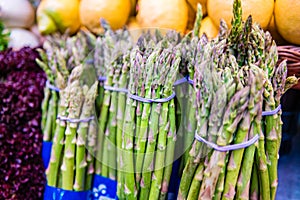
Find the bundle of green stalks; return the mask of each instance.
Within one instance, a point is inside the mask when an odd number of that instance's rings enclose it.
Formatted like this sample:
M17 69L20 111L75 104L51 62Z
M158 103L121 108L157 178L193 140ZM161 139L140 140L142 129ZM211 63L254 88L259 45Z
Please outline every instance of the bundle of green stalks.
M39 51L41 58L41 60L38 59L37 62L41 68L45 71L48 79L48 83L53 86L53 88L46 86L44 90L45 96L42 105L42 122L41 124L44 136L44 141L52 141L56 127L56 117L58 112L59 96L59 91L65 88L67 84L67 81L73 68L85 62L90 57L89 53L94 47L93 41L94 39L90 33L84 32L79 32L77 35L70 37L66 35L55 34L50 36L47 36L42 48Z
M82 65L77 65L72 71L67 81L65 88L60 90L59 110L56 127L53 139L53 143L49 165L46 171L47 179L47 184L50 186L60 188L71 191L85 191L91 189L94 172L94 156L96 151L97 123L95 109L95 101L97 94L98 82L95 75L93 79L91 76L85 77L87 67Z
M193 31L184 37L181 42L182 46L181 50L182 54L182 62L180 66L180 71L181 75L187 79L186 83L180 85L176 87L177 105L178 103L177 115L177 119L179 127L178 136L178 141L176 145L176 154L181 154L182 155L180 163L181 163L181 172L186 163L188 155L194 140L194 136L196 128L196 111L195 102L196 98L194 89L191 85L194 78L194 68L196 60L197 52L198 47L199 47L198 43L204 44L208 42L208 39L205 37L199 38L199 30L201 25L202 13L202 9L199 3L196 17Z
M180 61L180 54L179 50L176 46L180 41L180 35L175 32L171 32L166 35L164 35L158 30L153 33L149 31L144 32L135 46L130 34L127 30L120 30L113 32L105 22L101 21L106 30L103 36L97 38L94 58L98 76L107 78L99 86L99 95L96 103L99 114L95 171L96 174L118 182L118 197L121 199L127 199L148 198L150 194L151 174L157 169L160 179L160 183L156 183L157 188L153 185L152 190L156 189L151 199L157 198L162 194L162 198L167 198L168 183L170 179L172 167L174 147L176 135L176 125L174 113L175 109L174 100L164 103L146 103L131 99L128 93L150 99L157 99L170 96L173 92L172 86L176 78ZM152 172L149 168L155 159L155 152L160 148L160 160L167 158L167 161L152 167ZM169 143L171 148L161 147L158 143L158 137L161 137L161 143ZM164 124L160 125L159 117L164 111ZM166 173L163 173L166 165L168 165ZM133 142L126 146L125 141ZM162 136L157 136L160 130ZM159 107L161 111L158 112L156 107ZM147 142L149 136L151 142ZM162 188L163 181L164 179L164 187ZM164 154L169 155L165 157Z
M287 77L286 62L276 65L278 57L276 45L268 32L264 32L257 24L252 24L251 15L244 23L242 19L241 0L235 0L233 7L234 17L232 21L232 29L228 31L225 25L221 22L219 37L212 41L206 43L202 36L198 42L194 68L194 90L196 94L194 105L196 109L196 129L195 134L208 141L222 147L235 144L240 144L258 136L258 140L249 146L244 146L230 150L223 150L212 148L201 141L195 140L187 158L181 180L178 199L275 199L278 179L277 174L277 165L281 134L281 127L280 112L267 116L262 117L262 111L274 110L280 103L280 98L289 85L296 82L296 77Z
M97 160L96 163L96 174L101 176L110 178L112 180L116 180L117 176L117 170L116 166L117 162L117 148L116 150L117 143L121 143L121 138L117 137L122 129L122 123L118 122L124 118L124 106L123 102L125 101L128 85L130 65L130 52L133 44L127 30L121 30L113 33L109 28L102 38L97 38L97 43L95 52L103 56L101 61L96 67L98 71L103 71L99 74L103 74L106 80L100 83L99 88L98 102L97 107L99 115L98 126L99 126L97 138L97 146L98 144L96 155Z
M132 46L133 42L129 34L128 30L124 29L120 29L114 32L105 20L101 20L101 26L104 27L105 31L102 35L98 36L95 40L95 48L93 52L93 62L95 67L99 82L98 93L99 95L97 96L96 103L97 115L100 117L101 110L103 105L105 93L104 85L106 84L108 77L113 75L111 70L113 62L119 62L119 66L121 62L116 60L124 54L125 54L126 50Z
M169 33L164 37L157 31L153 38L148 33L139 38L137 45L132 50L129 56L130 72L127 98L119 98L118 107L120 107L118 114L118 124L122 125L122 129L117 131L117 148L119 149L117 153L118 159L117 166L118 172L118 198L123 199L166 199L172 168L176 137L176 116L174 98L161 102L154 102L148 99L161 99L170 97L173 93L173 85L176 79L181 59L180 47L177 45L180 39L178 34L174 32ZM140 98L131 97L133 94Z

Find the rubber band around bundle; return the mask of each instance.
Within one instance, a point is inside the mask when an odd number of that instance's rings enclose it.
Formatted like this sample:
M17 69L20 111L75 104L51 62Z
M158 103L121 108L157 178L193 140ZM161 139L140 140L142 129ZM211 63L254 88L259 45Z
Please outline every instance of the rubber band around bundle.
M173 85L173 86L177 86L187 82L192 85L194 84L194 81L193 80L189 78L189 76L185 77L184 77L176 81L175 82Z
M177 86L182 84L188 82L188 81L187 77L184 77L176 81L175 82L173 85L173 86Z
M264 111L262 112L262 116L269 116L277 114L281 109L281 104L279 104L278 107L273 110L269 111Z
M128 93L128 90L124 88L118 88L110 86L104 85L104 89L107 90L111 91L118 92Z
M165 98L155 99L151 99L145 98L135 95L128 93L128 97L135 100L145 103L162 103L167 102L171 100L176 96L175 92L174 91L171 95Z
M187 80L192 86L194 83L194 81L188 77L187 76Z
M98 81L103 82L104 82L108 79L104 76L99 76L98 79Z
M94 59L89 59L84 62L87 64L94 64Z
M254 136L253 138L245 142L244 142L237 144L229 145L225 146L221 146L217 145L214 143L208 141L202 137L196 134L195 135L195 139L197 139L199 141L204 143L210 147L218 151L223 152L235 150L242 149L252 145L253 144L258 141L259 137L259 135Z
M94 119L94 116L93 116L86 118L81 119L71 118L66 117L58 115L57 118L58 119L62 121L66 121L72 123L88 122Z
M53 90L57 92L61 91L60 90L60 89L51 84L50 83L48 79L46 82L46 87L47 87L51 90Z

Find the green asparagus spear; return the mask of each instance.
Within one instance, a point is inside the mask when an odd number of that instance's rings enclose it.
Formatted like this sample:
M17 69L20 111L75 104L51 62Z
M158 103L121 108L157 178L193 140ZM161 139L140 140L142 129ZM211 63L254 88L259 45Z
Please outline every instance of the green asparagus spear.
M146 148L147 139L148 133L148 129L149 123L148 125L150 114L151 108L151 104L147 103L143 106L143 110L142 112L140 129L139 131L140 135L137 135L137 139L136 166L136 179L139 185L139 183L143 165L144 156ZM158 51L154 51L149 57L146 62L147 74L145 81L145 98L151 98L152 90L151 86L153 78L152 74L153 74L154 67L155 61L157 58L159 52Z
M160 199L166 199L167 194L172 171L173 164L174 158L175 157L171 155L174 155L176 139L177 138L176 131L176 122L175 105L174 100L171 100L169 106L169 118L170 126L167 138L167 142L166 159L165 164L166 164L162 186L160 195Z
M248 185L247 193L244 193L243 197L242 195L242 199L246 199L257 200L261 199L260 196L259 183L260 185L258 171L256 163L254 163L253 166L251 178L251 184L250 186ZM250 195L249 192L249 186L250 188Z
M80 122L79 126L78 127L77 137L76 148L76 154L75 152L76 157L75 164L76 168L75 177L74 190L77 191L81 191L85 190L86 180L85 181L86 176L87 166L87 159L86 148L87 140L89 132L89 122ZM93 113L94 109L94 104L97 93L97 90L98 82L95 82L87 92L85 96L84 102L82 107L82 111L80 115L80 119L85 119L91 117Z
M122 168L121 157L122 153L121 148L122 150L122 135L124 116L125 114L126 94L122 92L121 91L118 95L118 106L116 119L117 119L116 145L117 149L116 148L117 160L117 178L118 182L117 195L120 199L124 197L120 196L122 188L121 189L122 175L122 171L121 173ZM123 63L121 75L119 80L119 84L120 88L127 88L128 82L128 73L130 69L130 51L127 51L123 57Z
M233 138L232 135L235 132L239 122L244 116L245 110L248 106L248 102L249 86L247 86L237 91L228 104L223 118L222 131L223 134L218 134L220 135L217 140L218 145L225 145L231 142ZM222 167L226 164L226 152L213 151L209 162L204 172L204 178L202 186L200 191L199 198L207 199L208 198L212 198L214 193L217 182L218 177L221 172Z
M86 159L87 163L86 178L85 190L88 190L92 188L92 184L93 178L95 171L94 165L95 161L95 156L96 150L97 144L96 146L97 136L97 121L96 119L92 119L94 120L90 121L89 125L87 141L87 155ZM92 112L94 113L93 116L96 116L95 110Z
M170 164L165 162L167 156L168 157L174 155L174 152L170 152L170 155L166 154L167 144L167 138L169 127L169 120L168 116L169 108L169 102L165 102L162 106L162 112L160 116L159 125L159 132L157 145L157 149L155 161L155 169L152 176L152 180L149 199L158 199L161 192L162 187L164 170L165 166ZM175 57L170 65L170 70L168 73L164 87L164 93L163 97L166 98L172 94L173 90L173 85L177 76L177 71L178 73L179 66L181 59L181 54L178 49L175 53L174 51ZM168 70L167 66L165 70Z
M243 119L240 125L239 124L239 129L235 136L234 143L238 144L248 139L248 131L249 133L251 123L256 115L261 108L262 95L263 83L263 72L259 68L254 65L250 65L251 67L249 72L248 81L251 87L250 92L249 102L248 109L248 113ZM227 169L225 187L222 199L234 199L235 195L235 189L242 161L245 148L235 150L231 153Z
M58 183L57 181L58 179L58 172L59 170L62 151L65 140L64 139L64 135L66 127L66 122L64 121L56 120L57 126L53 139L53 143L51 151L51 156L50 160L49 165L46 171L47 179L47 184L50 186L56 187ZM60 91L60 95L59 110L60 110L59 115L65 117L67 117L68 113L68 107L70 99L70 88L68 87L64 90Z
M66 190L72 190L73 188L73 182L75 175L74 168L76 167L74 166L75 160L75 151L77 139L76 137L77 127L78 123L68 122L67 121L67 125L65 133L65 146L63 163L61 167L62 173L62 188ZM79 81L75 81L71 83L70 88L70 102L68 110L68 118L75 119L73 118L78 119L80 115L82 105L83 101L83 96L82 89L81 89Z
M123 164L123 175L122 173L123 178L121 187L124 188L124 195L126 199L135 199L137 196L137 192L135 179L134 172L134 151L133 147L134 143L135 128L136 128L134 123L135 119L136 107L136 101L131 98L127 98L125 112L126 114L123 125L123 130L122 134L123 138L122 143L122 157L120 162L124 163ZM129 87L129 92L135 95L137 84L134 80L136 79L140 71L134 67L139 67L138 63L141 63L141 58L133 53L131 56L131 65Z

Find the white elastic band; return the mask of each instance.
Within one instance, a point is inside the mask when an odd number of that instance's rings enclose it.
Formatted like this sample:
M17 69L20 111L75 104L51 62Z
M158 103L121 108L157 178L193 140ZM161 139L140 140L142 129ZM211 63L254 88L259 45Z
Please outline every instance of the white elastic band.
M273 110L269 111L264 111L262 112L262 116L269 116L277 114L280 110L281 108L281 104L279 104L277 108Z
M177 86L182 84L188 82L188 81L187 77L184 77L176 81L175 82L173 85L173 86Z
M223 152L245 148L252 145L253 144L258 141L259 137L259 135L254 136L253 138L245 142L237 144L230 145L224 146L219 146L214 143L208 141L200 136L196 134L195 135L195 139L206 144L212 148L218 151Z
M108 79L104 76L99 76L98 79L100 82L103 82L107 80Z
M188 77L187 76L187 80L192 86L194 83L194 81Z
M57 118L58 119L62 121L65 121L73 123L88 122L94 119L94 116L93 116L86 118L81 119L71 118L66 117L58 115Z
M87 64L94 64L94 59L89 59L84 62Z
M171 100L176 96L175 92L174 91L171 95L165 98L157 99L151 99L145 98L135 95L128 93L128 97L135 100L145 103L162 103L167 102Z
M173 86L177 86L187 82L191 84L192 86L194 82L193 80L189 78L189 76L185 77L184 77L176 81L175 82Z
M124 88L118 88L110 86L104 85L104 89L106 90L118 92L128 93L128 90Z
M50 83L48 79L46 82L46 87L47 87L51 90L53 90L57 92L61 91L60 90L60 89L51 84Z

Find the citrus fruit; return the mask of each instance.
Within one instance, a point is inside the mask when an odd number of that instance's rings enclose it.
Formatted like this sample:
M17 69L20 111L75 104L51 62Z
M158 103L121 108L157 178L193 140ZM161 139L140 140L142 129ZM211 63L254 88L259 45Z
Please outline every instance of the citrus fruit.
M130 0L131 4L131 7L130 16L135 16L136 12L136 8L137 0Z
M104 0L81 0L80 7L80 18L82 25L86 26L89 30L95 33L100 33L102 30L100 23L101 18L105 19L113 30L121 28L125 25L129 16L131 9L131 0L108 0L110 1Z
M197 12L197 4L200 3L202 8L203 15L204 17L207 13L207 9L206 4L207 4L207 0L187 0L187 3L192 7L195 12Z
M38 7L37 12L37 22L39 30L42 34L49 34L58 31L64 33L67 29L71 35L76 32L80 28L79 11L79 0L42 0Z
M272 37L275 41L278 46L278 44L280 45L287 44L287 40L286 42L278 32L275 22L274 15L273 15L271 20L267 29L267 31L269 31Z
M186 28L188 20L188 9L187 4L185 0L140 0L138 3L138 8L137 19L141 27L163 28L176 30L183 33Z
M186 29L188 30L192 30L194 26L196 16L196 12L189 3L188 5L187 3L188 9L188 20Z
M138 22L137 21L136 17L130 17L128 20L127 25L127 27L130 31L132 29L136 29L140 28L140 26Z
M275 19L275 23L278 31L281 36L287 41L294 44L300 45L300 1L298 0L276 0L275 5L274 13Z
M214 24L212 20L209 16L207 16L201 21L201 25L200 30L199 32L200 36L205 33L209 39L211 39L215 38L218 34L218 29Z
M262 28L266 29L271 19L273 13L274 5L274 0L241 0L243 20L247 20L245 19L250 15L252 15L253 22L255 22L259 23ZM219 26L220 20L220 19L224 19L228 26L229 27L231 27L231 21L233 17L233 4L234 0L209 0L207 1L207 5L208 15L209 15L216 26Z

